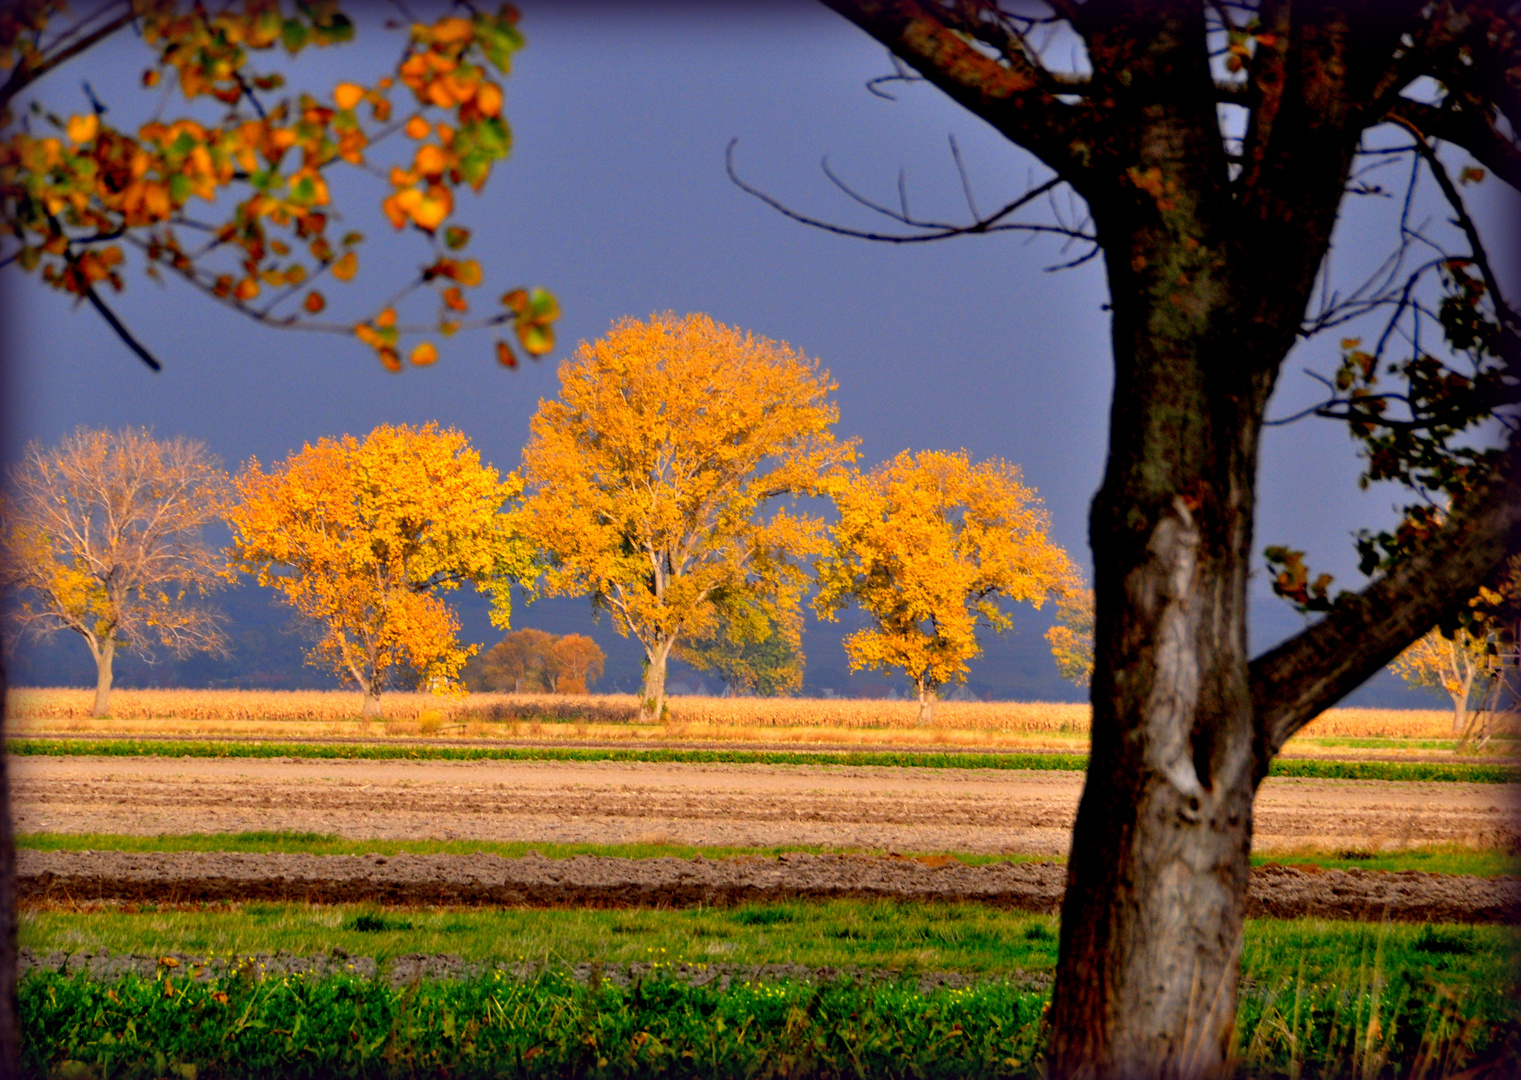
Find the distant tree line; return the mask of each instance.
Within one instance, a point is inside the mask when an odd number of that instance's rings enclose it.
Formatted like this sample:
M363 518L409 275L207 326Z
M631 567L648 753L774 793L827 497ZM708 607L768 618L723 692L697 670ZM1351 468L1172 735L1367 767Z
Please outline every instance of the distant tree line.
M12 633L77 633L97 663L95 715L108 715L115 657L122 653L226 651L222 620L204 598L223 583L244 574L269 587L319 632L307 660L361 690L363 715L376 715L385 688L582 694L602 678L606 656L590 637L516 628L484 653L458 640L459 622L444 595L468 584L491 598L493 623L508 631L515 585L534 595L585 595L646 652L640 716L651 721L664 712L666 662L673 656L722 680L730 694L792 695L803 684L802 603L806 592L824 620L854 605L869 621L844 640L850 668L904 672L918 694L921 722L930 722L941 688L964 683L984 633L1008 628L1007 604L1055 602L1059 619L1047 636L1062 677L1087 686L1093 666L1094 596L1067 554L1050 539L1048 515L1016 466L955 451L905 452L865 473L854 469L855 445L833 439L829 373L789 347L692 315L621 321L561 366L561 393L534 416L521 470L503 477L454 429L382 425L363 438L320 439L269 468L252 459L232 478L202 445L182 438L159 440L142 430L78 431L50 450L34 443L11 474L0 512L0 586L17 597L8 624ZM1474 598L1472 616L1415 644L1393 666L1408 682L1446 694L1454 705L1454 732L1465 742L1487 739L1486 716L1516 693L1504 680L1514 666L1518 570ZM833 526L798 508L797 496L827 496L839 511ZM200 533L218 520L232 529L231 547L214 552Z

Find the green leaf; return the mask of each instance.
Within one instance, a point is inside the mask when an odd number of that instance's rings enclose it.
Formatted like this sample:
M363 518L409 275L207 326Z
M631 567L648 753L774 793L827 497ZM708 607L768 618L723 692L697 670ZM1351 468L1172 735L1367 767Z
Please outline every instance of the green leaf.
M294 54L303 48L308 42L310 38L310 32L306 25L295 19L288 19L283 23L281 35L282 43L287 51Z

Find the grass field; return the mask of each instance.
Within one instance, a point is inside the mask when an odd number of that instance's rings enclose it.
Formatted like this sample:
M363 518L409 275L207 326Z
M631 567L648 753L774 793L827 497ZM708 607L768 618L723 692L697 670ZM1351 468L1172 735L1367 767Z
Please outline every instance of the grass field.
M1077 771L1087 769L1087 755L1035 752L920 751L871 749L850 751L760 750L664 747L646 748L535 746L471 746L423 744L300 743L83 738L19 738L11 739L6 748L13 755L137 757L276 758L481 761L488 760L602 761L711 764L741 764ZM1318 760L1313 758L1278 758L1270 766L1269 776L1356 780L1491 783L1521 783L1521 767L1506 764L1453 761Z
M119 690L112 694L112 719L100 721L90 719L93 691L61 688L15 688L10 693L11 731L123 731L126 724L134 734L211 734L202 724L228 735L291 734L283 725L300 723L315 735L425 735L441 733L479 737L564 736L685 738L839 740L869 732L916 740L972 735L1084 737L1088 732L1089 706L1069 703L943 702L936 706L936 723L928 730L916 727L917 704L907 701L848 699L740 698L677 697L669 699L670 721L659 725L633 725L636 703L634 695L388 694L382 697L383 720L368 725L358 720L359 694L342 691ZM1311 723L1300 738L1452 740L1451 713L1443 710L1332 709ZM1512 716L1499 720L1500 736L1521 736L1521 721Z
M620 964L657 959L664 964L728 963L961 972L990 977L1019 972L1050 972L1056 963L1056 918L973 904L873 901L797 901L721 908L661 909L393 908L283 904L206 905L194 910L25 909L20 916L19 944L41 951L109 948L113 953L236 957L285 951L303 955L341 950L379 960L410 953L459 955L467 960L569 965L587 962ZM1312 981L1331 979L1379 956L1386 970L1440 971L1459 981L1506 984L1518 941L1514 927L1385 925L1309 920L1249 920L1243 954L1243 976L1261 984L1283 977L1287 961Z
M90 1076L139 1068L142 1075L507 1076L1040 1076L1046 977L1055 963L1055 920L972 905L835 902L753 905L724 910L561 911L322 908L282 904L167 912L25 912L20 943L42 950L107 946L117 953L211 955L238 959L285 950L304 955L332 950L384 959L415 951L545 967L526 979L488 972L472 979L391 985L379 978L258 976L256 963L211 983L195 983L165 964L153 980L131 975L109 984L55 974L32 975L21 982L21 1007L29 1065L37 1074ZM1450 1076L1496 1047L1516 1022L1508 995L1516 940L1511 929L1447 926L1401 926L1266 920L1247 923L1234 1056L1244 1076ZM773 963L895 970L907 978L883 983L773 981L701 986L663 974L685 960L697 965ZM979 980L962 989L920 989L916 972L965 972ZM645 976L626 987L599 978L607 965L647 964ZM584 985L559 972L582 959L596 963Z
M152 836L46 833L17 835L17 848L39 850L159 852L190 851L337 855L382 854L469 854L481 852L516 858L535 851L548 858L570 858L581 855L639 858L667 857L690 858L774 857L785 852L889 854L880 850L809 845L769 847L699 847L670 844L565 844L534 842L494 843L466 840L349 840L322 833L256 832ZM1456 845L1431 846L1377 851L1304 849L1253 856L1254 866L1270 863L1338 869L1405 870L1484 876L1521 874L1521 855ZM994 862L1066 861L1038 856L945 852L897 852L906 856L950 857L971 866Z

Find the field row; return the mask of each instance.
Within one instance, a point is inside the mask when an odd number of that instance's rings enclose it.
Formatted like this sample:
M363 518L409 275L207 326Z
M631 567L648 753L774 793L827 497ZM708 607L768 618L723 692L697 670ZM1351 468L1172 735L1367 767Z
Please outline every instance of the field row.
M432 734L444 728L486 724L499 731L503 725L551 722L629 727L637 711L635 695L465 694L392 693L381 697L383 719L372 727L383 731L387 723L406 725L406 733ZM174 690L113 690L112 721L203 721L222 724L293 722L343 723L357 721L361 697L352 691ZM674 697L668 700L668 724L640 726L654 734L673 727L727 729L803 728L848 730L875 729L911 732L916 729L917 703L877 699L838 699ZM1086 703L942 702L935 707L934 733L987 732L1085 736L1089 728L1090 708ZM1305 730L1303 737L1447 739L1452 737L1452 713L1442 710L1347 709L1329 709ZM20 733L47 725L78 723L89 729L93 691L61 688L15 688L10 693L10 724ZM1499 717L1499 736L1521 736L1521 717Z
M935 752L873 750L840 751L524 746L481 746L302 743L81 738L66 739L14 738L6 746L16 756L249 758L262 759L293 758L356 760L517 761L607 762L987 769L1080 772L1088 767L1086 754L951 751ZM1463 761L1356 761L1279 758L1270 763L1269 776L1347 780L1521 784L1521 766Z

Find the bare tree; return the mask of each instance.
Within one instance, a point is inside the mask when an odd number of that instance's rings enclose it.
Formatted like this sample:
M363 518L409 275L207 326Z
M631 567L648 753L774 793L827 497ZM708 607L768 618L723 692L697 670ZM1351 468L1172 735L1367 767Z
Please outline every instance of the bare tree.
M65 630L83 637L98 667L93 716L108 716L115 655L129 649L151 658L156 645L178 654L226 650L216 615L194 600L222 584L222 558L200 540L202 528L220 517L226 501L226 476L203 444L180 437L161 442L141 428L113 432L79 429L53 450L32 442L21 465L11 471L0 523L0 584L16 593L17 605L9 616L10 630L46 636Z
M1521 395L1521 316L1504 298L1459 187L1488 175L1521 189L1521 12L1492 0L825 0L892 53L896 72L872 84L929 83L1040 161L1050 174L988 215L965 184L969 225L910 212L902 183L896 203L845 193L889 225L833 231L895 244L1012 230L1063 235L1084 259L1101 252L1108 280L1115 383L1107 467L1089 519L1096 574L1092 756L1073 836L1051 1013L1050 1073L1057 1078L1223 1075L1234 1026L1255 791L1286 740L1440 622L1452 621L1521 541L1516 405ZM1281 593L1325 617L1263 656L1249 658L1246 633L1261 434L1286 356L1301 338L1363 316L1385 320L1370 348L1349 337L1327 399L1310 411L1345 421L1366 456L1365 480L1404 483L1419 496L1398 529L1363 537L1364 590L1331 596L1328 575L1310 576L1298 551L1271 549ZM1408 166L1390 205L1406 209L1382 272L1348 294L1329 287L1333 232L1348 196L1390 198L1374 170ZM1412 218L1417 178L1435 182L1452 226ZM1030 220L1043 195L1055 223ZM795 219L824 224L763 197Z

